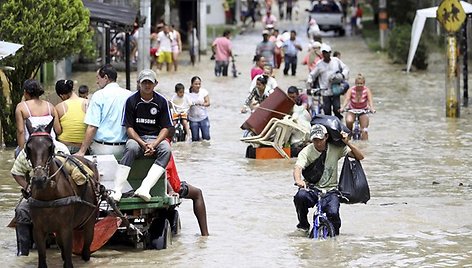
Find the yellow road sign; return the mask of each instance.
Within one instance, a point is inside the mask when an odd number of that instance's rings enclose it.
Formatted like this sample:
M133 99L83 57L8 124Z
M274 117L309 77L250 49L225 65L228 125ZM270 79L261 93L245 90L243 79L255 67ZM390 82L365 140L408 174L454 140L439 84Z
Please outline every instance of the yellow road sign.
M466 15L459 0L443 0L438 7L436 16L438 21L443 25L447 32L457 32L461 27L466 18Z

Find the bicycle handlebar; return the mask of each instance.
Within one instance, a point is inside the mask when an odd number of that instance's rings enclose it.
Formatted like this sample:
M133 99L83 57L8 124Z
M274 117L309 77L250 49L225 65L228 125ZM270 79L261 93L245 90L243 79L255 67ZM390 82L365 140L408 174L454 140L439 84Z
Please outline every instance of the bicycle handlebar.
M178 105L173 102L170 100L167 101L173 106L171 107L184 108L184 105ZM196 106L203 106L203 104L192 103L191 106L195 105Z
M350 112L354 114L366 114L375 113L373 112L369 109L352 109L348 108L346 109L342 109L342 112Z
M321 89L319 88L309 88L305 90L307 95L314 96L321 96Z

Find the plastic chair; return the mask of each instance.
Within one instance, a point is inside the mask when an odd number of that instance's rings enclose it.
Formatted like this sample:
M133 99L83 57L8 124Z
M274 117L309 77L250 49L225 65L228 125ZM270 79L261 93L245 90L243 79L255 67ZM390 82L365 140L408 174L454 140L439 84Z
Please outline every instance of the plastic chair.
M272 118L261 133L264 135L259 135L251 137L246 137L241 139L242 141L255 144L260 144L274 147L281 156L288 159L289 157L283 150L284 144L288 142L291 136L294 131L300 131L303 135L307 135L309 131L309 127L303 126L297 123L296 119L291 116L286 116L282 119Z

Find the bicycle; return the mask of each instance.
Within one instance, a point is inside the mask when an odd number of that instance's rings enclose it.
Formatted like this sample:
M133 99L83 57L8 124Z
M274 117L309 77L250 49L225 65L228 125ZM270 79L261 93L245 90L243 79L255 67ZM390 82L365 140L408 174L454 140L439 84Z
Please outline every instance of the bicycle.
M241 75L241 73L237 71L236 65L235 62L235 57L238 55L233 55L232 60L231 70L232 72L233 77L236 78L240 75Z
M321 204L321 198L326 195L326 191L321 191L315 188L308 188L307 191L317 191L317 195L318 199L317 203L315 205L315 209L313 217L313 227L309 234L309 238L320 240L325 240L331 237L336 237L334 226L328 218L325 212L322 211Z
M175 132L173 136L173 142L181 142L186 140L186 132L182 122L182 114L179 113L177 117L177 118L172 119L176 122L174 126L175 130Z
M173 142L181 142L186 140L186 135L188 134L183 124L183 120L186 119L187 114L186 112L182 112L183 107L185 106L175 104L175 103L170 100L169 101L169 106L171 111L172 117L172 119L174 123L174 127L175 131L173 136L172 139Z
M319 88L309 88L311 89L306 89L306 93L307 95L312 97L312 103L311 107L312 113L312 117L313 119L316 115L321 114L323 113L321 95L321 89Z
M361 115L366 114L373 113L368 109L346 109L343 111L352 113L355 115L355 119L353 123L353 126L351 131L351 135L354 141L355 140L360 140L361 138L361 130L359 118Z

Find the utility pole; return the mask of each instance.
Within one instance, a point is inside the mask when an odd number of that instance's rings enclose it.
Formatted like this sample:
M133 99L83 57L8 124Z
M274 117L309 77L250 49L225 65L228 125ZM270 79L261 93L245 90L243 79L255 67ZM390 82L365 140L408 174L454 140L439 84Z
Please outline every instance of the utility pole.
M137 68L138 74L141 70L150 68L150 57L149 53L150 43L151 16L151 0L140 0L140 14L146 18L145 22L140 31L138 38L138 63Z
M234 20L238 23L235 25L238 25L240 21L241 11L240 13L241 5L241 0L236 0L235 3L235 15Z
M446 117L460 117L460 100L459 57L459 52L457 38L457 33L461 28L466 18L466 15L459 0L443 0L438 7L436 15L437 19L443 26L447 32L446 43L447 43L446 50L447 57L446 70L446 79L445 83L446 93Z
M197 14L198 18L198 22L197 23L199 28L198 29L199 37L200 51L204 54L206 54L208 46L207 35L207 26L206 19L207 15L206 12L207 8L207 4L206 0L198 0L198 10Z
M164 20L166 24L171 24L170 19L170 2L169 0L165 0L164 11Z
M470 17L471 16L467 15L464 25L461 28L461 50L463 65L462 63L463 85L463 105L464 107L468 107L468 56L468 48L467 27L467 23Z
M388 25L387 6L387 0L379 0L379 21L380 39L380 43L381 49L384 49L386 45L386 40Z

